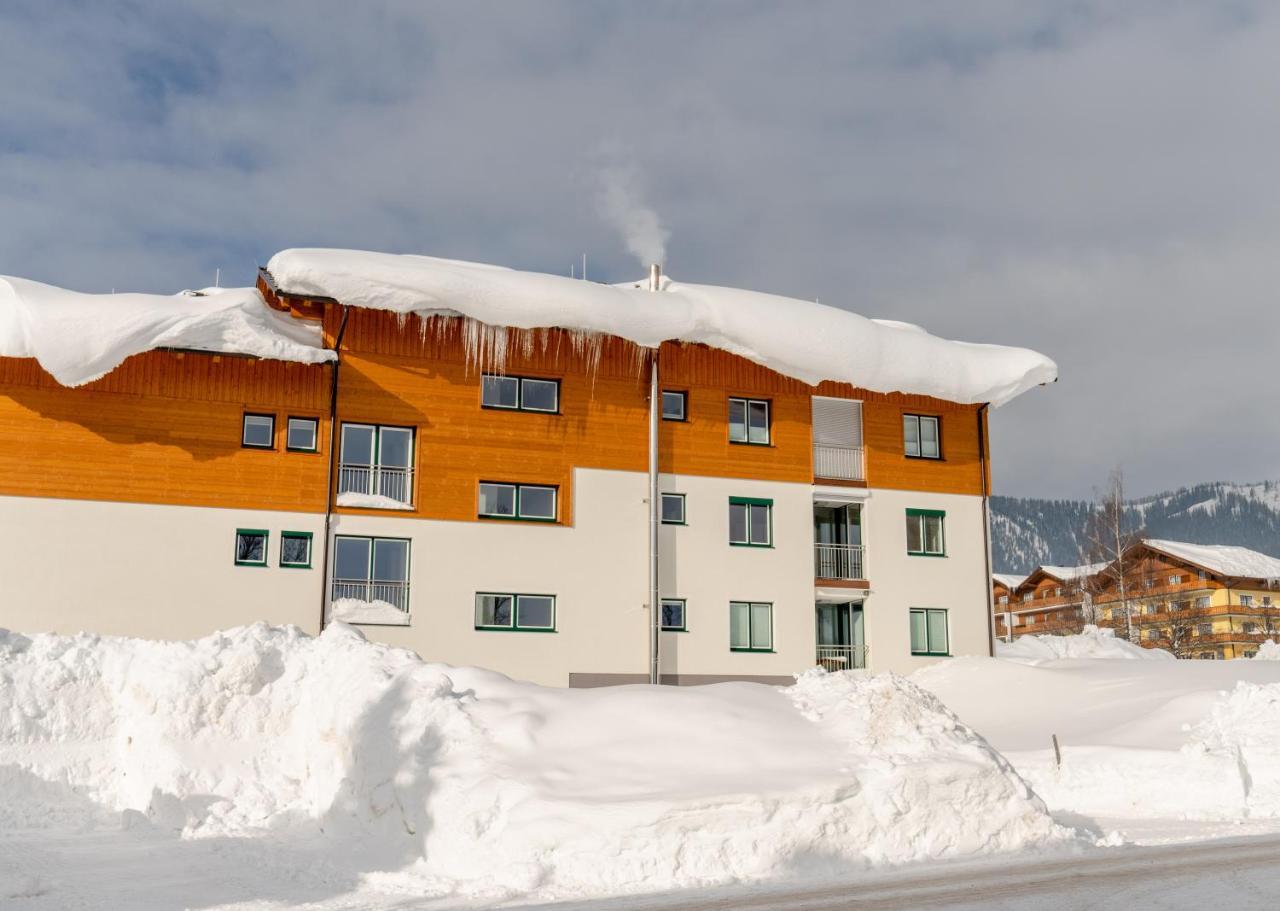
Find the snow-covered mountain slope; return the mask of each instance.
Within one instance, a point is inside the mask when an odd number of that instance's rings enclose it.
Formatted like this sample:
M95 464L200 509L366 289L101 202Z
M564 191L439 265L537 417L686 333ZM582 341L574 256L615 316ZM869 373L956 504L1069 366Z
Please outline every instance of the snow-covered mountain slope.
M1212 482L1130 501L1131 527L1144 530L1147 536L1194 543L1242 545L1271 555L1280 555L1280 480L1247 484ZM1086 501L998 497L992 497L993 563L997 572L1024 573L1041 564L1074 564L1082 560L1084 527L1092 505Z

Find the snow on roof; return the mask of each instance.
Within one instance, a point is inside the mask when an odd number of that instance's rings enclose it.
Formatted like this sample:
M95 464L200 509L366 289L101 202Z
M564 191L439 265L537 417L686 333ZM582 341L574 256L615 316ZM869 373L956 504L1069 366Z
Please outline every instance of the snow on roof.
M869 319L843 309L760 292L682 283L664 278L658 295L647 290L647 282L604 285L565 277L425 256L328 249L289 249L276 254L266 266L278 287L289 294L331 297L347 305L426 315L436 313L460 314L491 326L526 328L555 327L618 336L650 349L668 340L702 343L731 352L804 382L838 381L875 391L923 394L954 402L1003 404L1034 386L1055 381L1058 367L1048 357L1027 349L944 340L907 323Z
M131 355L166 346L310 363L333 360L333 353L321 347L321 327L271 310L255 288L208 289L171 295L131 293L111 294L80 293L16 277L0 276L0 357L33 358L63 386L79 386L104 376Z
M1074 566L1062 566L1040 565L1038 570L1061 581L1068 582L1094 575L1110 565L1106 561Z
M1142 542L1151 548L1171 556L1188 562L1220 575L1238 578L1257 579L1280 579L1280 559L1241 546L1225 545L1203 545L1156 539L1147 539Z
M1010 589L1015 589L1025 581L1027 577L1026 575L1016 574L992 573L992 577L995 582L1001 584Z

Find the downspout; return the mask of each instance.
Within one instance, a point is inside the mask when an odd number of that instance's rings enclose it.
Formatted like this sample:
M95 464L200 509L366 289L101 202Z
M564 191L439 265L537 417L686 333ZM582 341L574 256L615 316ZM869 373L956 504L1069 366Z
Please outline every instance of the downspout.
M659 529L660 521L658 452L661 400L659 382L660 345L653 352L650 359L648 458L649 516L649 590L650 622L650 658L649 683L655 685L660 684L661 609L659 598ZM653 264L650 270L650 292L659 292L661 272L659 265Z
M993 566L990 527L989 495L990 497L987 419L989 404L984 402L977 411L982 501L982 512L985 564L985 595L989 634L989 656L995 657L994 597L992 583ZM1012 627L1007 624L1007 634L1012 640Z
M335 451L337 424L336 418L339 383L340 349L349 317L349 308L339 304L342 310L342 315L333 346L335 357L332 366L329 417L330 426L329 431L328 452L329 458L326 479L326 505L321 573L320 622L319 628L322 632L325 627L327 611L331 531L335 495L333 481L335 464L338 455Z

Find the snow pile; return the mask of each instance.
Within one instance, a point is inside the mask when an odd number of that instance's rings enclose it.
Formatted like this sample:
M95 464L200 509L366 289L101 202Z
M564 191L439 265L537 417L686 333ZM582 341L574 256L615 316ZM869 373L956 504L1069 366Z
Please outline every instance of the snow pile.
M1252 660L1276 661L1280 661L1280 644L1273 640L1265 640L1260 644L1258 649Z
M1280 579L1280 559L1241 546L1225 545L1203 545L1147 538L1144 543L1156 550L1225 576L1248 579Z
M1236 760L1244 814L1254 817L1280 817L1280 683L1261 685L1242 681L1215 703L1207 718L1195 728L1189 750L1232 757Z
M996 641L997 658L1031 662L1075 658L1137 660L1176 660L1170 652L1161 649L1145 648L1116 637L1114 629L1087 625L1080 634L1058 636L1050 635L1023 635L1010 643Z
M372 494L350 491L345 491L338 494L335 504L340 507L405 510L413 508L411 504L380 494Z
M215 288L173 295L129 293L115 294L85 294L19 278L0 276L0 357L33 358L63 386L79 386L104 376L132 355L162 347L186 348L316 364L333 359L333 352L323 349L319 324L301 321L268 308L256 288Z
M354 624L367 624L408 626L412 617L409 613L386 601L367 601L351 598L343 598L332 601L329 607L328 622L339 621Z
M618 336L650 349L670 339L722 348L811 385L829 379L876 391L924 394L958 402L1002 404L1033 387L1057 379L1055 362L1028 349L950 341L932 336L919 327L895 321L867 319L849 311L812 302L745 290L680 283L663 278L660 294L647 291L647 282L610 286L558 276L423 256L329 249L288 249L273 256L267 266L279 289L292 294L332 297L347 305L419 314L460 314L492 327L539 328L553 327Z
M409 894L570 896L829 872L854 866L1010 850L1070 840L1004 760L932 698L902 678L808 674L791 690L742 683L696 688L635 686L601 690L560 690L519 683L489 672L427 664L408 652L370 643L341 623L316 638L258 624L187 643L0 633L0 825L90 824L104 812L124 812L126 822L195 837L257 838L263 852L302 839L316 849L319 869Z

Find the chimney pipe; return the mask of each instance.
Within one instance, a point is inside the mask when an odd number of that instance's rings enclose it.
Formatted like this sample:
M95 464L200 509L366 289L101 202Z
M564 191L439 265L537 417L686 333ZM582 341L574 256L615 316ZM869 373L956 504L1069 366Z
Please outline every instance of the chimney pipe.
M661 602L659 592L659 540L660 510L658 457L661 398L659 376L659 347L654 349L650 357L650 371L648 443L648 475L649 589L648 593L649 615L649 682L654 685L661 684ZM656 292L660 289L661 268L657 263L650 266L650 292Z
M650 266L650 291L656 291L660 290L661 271L661 266L655 263Z

